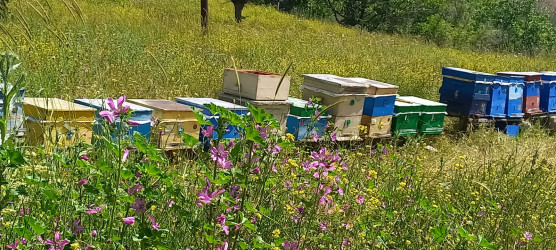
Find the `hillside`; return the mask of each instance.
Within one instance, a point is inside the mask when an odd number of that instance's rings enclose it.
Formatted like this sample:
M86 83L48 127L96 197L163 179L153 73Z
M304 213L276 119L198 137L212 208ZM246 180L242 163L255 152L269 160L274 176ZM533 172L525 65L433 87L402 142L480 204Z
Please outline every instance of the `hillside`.
M77 8L70 12L61 1L51 1L51 9L34 3L34 8L27 2L11 3L12 9L24 14L24 22L14 17L3 26L14 37L3 36L0 50L13 49L20 55L29 76L27 84L29 95L79 97L115 96L121 94L136 97L214 96L219 91L223 68L232 66L233 57L238 67L251 68L281 73L293 61L293 82L291 94L298 95L303 73L330 73L345 76L357 76L371 78L399 85L401 94L408 94L437 99L441 79L439 75L441 66L455 66L490 72L501 70L556 70L556 57L534 58L506 54L469 52L437 47L410 38L368 33L330 23L299 19L276 11L272 8L249 5L244 11L245 21L239 25L234 22L232 4L227 1L210 1L211 14L208 34L204 34L199 25L198 5L195 1L151 0L147 1L79 1L82 22Z

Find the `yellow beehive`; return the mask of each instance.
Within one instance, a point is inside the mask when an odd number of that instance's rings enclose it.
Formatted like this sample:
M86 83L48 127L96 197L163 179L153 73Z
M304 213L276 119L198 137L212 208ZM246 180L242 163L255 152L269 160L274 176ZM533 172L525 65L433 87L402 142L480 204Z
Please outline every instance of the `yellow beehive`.
M153 116L159 120L151 130L151 139L162 149L169 149L182 148L185 146L183 142L183 133L188 134L198 139L200 131L200 126L192 110L189 106L162 99L132 99L127 101L153 109Z
M391 130L392 116L378 116L374 117L365 115L363 115L361 121L361 125L367 127L368 136L372 138L378 138L387 137L391 136Z
M26 121L27 133L27 140L30 145L43 145L47 148L58 147L65 147L80 142L91 143L92 133L92 127L95 117L95 109L56 98L25 98L23 104L23 109L24 113L27 117Z

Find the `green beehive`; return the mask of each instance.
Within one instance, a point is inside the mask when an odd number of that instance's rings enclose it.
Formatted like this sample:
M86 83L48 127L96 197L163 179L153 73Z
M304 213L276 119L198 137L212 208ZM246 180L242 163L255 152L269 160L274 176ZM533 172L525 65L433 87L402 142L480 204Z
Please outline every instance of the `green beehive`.
M411 136L417 134L419 122L421 105L401 100L396 100L394 108L394 115L392 121L392 134L400 136Z
M443 130L444 122L444 118L446 114L446 104L444 104L424 99L412 96L406 96L402 97L398 97L398 99L409 102L421 105L421 115L419 121L419 132L423 134L441 134Z
M322 106L318 105L311 105L307 106L308 101L296 98L290 97L289 96L288 101L288 102L292 103L290 107L290 114L293 115L301 117L310 117L315 114L315 109L322 110ZM328 116L328 112L326 111L320 116Z

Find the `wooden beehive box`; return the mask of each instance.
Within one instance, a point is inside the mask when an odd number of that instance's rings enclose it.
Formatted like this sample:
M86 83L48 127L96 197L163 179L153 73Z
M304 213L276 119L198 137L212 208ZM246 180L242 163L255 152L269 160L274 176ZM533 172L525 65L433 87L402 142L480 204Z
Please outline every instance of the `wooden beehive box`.
M223 79L223 92L229 94L245 98L256 100L278 100L285 101L288 97L290 86L290 77L286 76L280 85L281 74L279 74L255 70L241 69L237 70L237 75L233 69L225 69ZM239 77L240 84L237 82Z
M24 113L27 117L26 124L28 130L27 137L29 145L43 145L47 148L60 147L65 147L80 142L91 143L92 133L92 127L95 117L95 109L56 98L25 98L23 105L23 109Z
M367 136L371 138L382 138L391 136L391 131L392 115L386 116L382 116L374 117L366 115L363 115L361 121L361 125L367 127Z
M125 102L122 104L125 106L129 106L132 113L130 120L140 124L138 125L134 125L129 128L127 136L132 137L135 132L139 133L146 138L149 139L151 128L151 122L152 114L153 110L133 103ZM74 101L75 103L93 108L96 110L96 116L97 122L95 122L95 126L93 128L93 133L98 135L102 135L104 134L102 126L104 117L103 119L98 113L103 110L111 110L107 103L106 99L75 99ZM116 138L114 134L113 137Z
M446 113L446 104L441 103L413 96L399 96L398 100L407 102L419 105L420 115L418 125L418 131L423 134L442 134L444 125L444 120ZM505 98L503 100L505 103ZM400 103L397 104L400 105Z
M365 94L367 90L367 85L352 79L337 76L328 74L304 74L304 85L310 87L323 90L337 94Z
M154 128L151 128L151 138L157 145L160 149L173 149L185 147L183 140L183 134L185 133L199 139L200 128L199 124L192 110L189 106L162 99L130 99L129 102L137 104L141 106L149 108L153 110L152 114L154 118L159 119Z
M382 82L374 80L363 78L346 78L364 84L367 86L366 93L368 95L390 95L397 94L399 87L395 85Z
M541 95L540 102L540 107L542 111L550 113L556 113L556 72L543 72L542 79Z
M302 117L289 114L287 120L286 132L293 135L296 140L303 140L309 138L313 138L315 132L318 138L324 137L324 133L329 117L330 116L323 116L313 122L312 117Z
M338 136L341 137L354 137L359 136L359 126L361 123L362 115L357 115L359 116L331 116L330 121L332 124L333 122L334 127L338 129Z
M363 111L366 94L340 94L317 88L309 86L302 85L301 87L303 91L303 99L307 100L313 97L317 97L321 99L320 105L321 104L327 107L330 106L327 110L330 115L337 116L361 116Z

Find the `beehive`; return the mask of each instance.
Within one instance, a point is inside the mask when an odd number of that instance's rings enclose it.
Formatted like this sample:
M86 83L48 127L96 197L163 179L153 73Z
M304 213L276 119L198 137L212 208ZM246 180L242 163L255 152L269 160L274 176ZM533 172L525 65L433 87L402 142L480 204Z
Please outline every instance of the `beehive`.
M542 74L537 72L499 72L496 74L506 76L519 76L524 77L524 83L523 102L522 109L525 114L529 115L533 115L542 113L540 106L540 94Z
M308 100L309 98L316 97L320 98L321 100L320 104L331 108L327 109L327 110L330 115L337 116L358 116L362 115L366 94L340 94L317 88L309 86L303 85L301 87L303 91L303 99Z
M497 79L503 84L508 85L508 92L506 104L505 109L505 113L507 117L512 118L516 118L523 117L524 114L522 109L523 99L523 89L524 85L523 82L524 78L517 76L518 77L512 76L498 76Z
M56 147L65 147L80 142L91 143L92 133L92 127L95 117L95 109L55 98L25 98L23 105L23 109L24 113L27 117L26 124L28 130L27 137L28 144L36 146L43 145L49 149Z
M359 83L365 84L367 89L365 93L368 95L393 95L397 94L399 87L395 85L378 81L364 78L346 78L352 80Z
M396 99L396 95L372 95L366 97L365 100L363 112L364 115L373 116L383 116L392 115L394 111L394 104Z
M542 82L540 102L540 107L542 111L550 113L556 113L556 72L543 72L542 78Z
M152 116L159 121L151 128L151 141L155 142L160 149L176 149L183 148L186 146L183 142L183 134L187 134L197 138L199 137L200 126L192 110L189 106L173 102L168 100L156 99L130 99L129 102L152 109Z
M130 120L136 123L139 123L139 125L132 125L127 132L127 136L131 137L136 132L137 132L146 138L149 139L151 128L152 109L148 108L128 102L124 102L122 106L129 106L132 113ZM103 122L103 118L97 113L103 110L111 110L107 103L106 99L75 99L74 101L75 103L93 108L96 110L96 121L93 127L93 133L97 135L104 135ZM116 135L112 135L113 138L117 138ZM119 124L119 121L116 123Z
M444 120L446 113L446 104L441 103L428 100L412 96L402 96L397 98L400 99L398 100L420 105L419 106L419 110L420 114L418 125L418 132L424 134L442 134L444 125ZM416 112L413 110L413 106L405 107L411 111L408 112ZM505 97L503 101L505 102Z
M273 73L255 70L241 69L236 72L232 69L225 69L223 80L223 92L232 95L255 100L274 100L283 101L287 99L288 97L290 85L290 77L286 76L280 85L281 75ZM240 84L237 83L238 77Z
M367 132L367 136L371 138L380 138L387 137L391 136L391 127L393 115L385 116L381 116L375 117L363 115L361 119L361 125L366 127Z
M337 130L337 135L340 137L358 137L359 135L359 126L361 123L362 115L357 115L359 116L331 116L329 120L334 126Z
M367 84L361 83L359 79L346 78L328 74L304 74L304 85L309 87L326 91L337 94L365 94L367 90Z
M446 104L448 113L455 116L485 116L489 115L487 108L491 99L490 94L491 84L494 82L495 76L490 74L463 69L448 67L443 67L442 71L443 79L443 83L439 91L440 95L440 102Z
M419 121L421 109L421 105L401 100L395 102L395 106L391 129L393 134L397 136L409 136L416 135L418 131Z
M180 97L176 98L177 102L188 106L195 107L201 109L203 113L210 122L214 125L215 129L214 133L212 138L218 138L217 130L219 122L219 116L216 114L212 114L210 110L204 104L213 104L217 106L222 107L226 109L239 115L244 115L248 113L248 108L244 106L212 98L188 98ZM231 125L226 126L226 131L222 137L226 139L238 138L240 134L239 128ZM201 132L200 137L200 141L206 141L204 137ZM207 126L203 126L204 130Z
M266 112L272 115L280 125L280 131L276 131L280 134L286 129L287 116L288 116L292 102L287 100L285 101L261 101L242 98L223 93L219 93L217 97L221 100L245 106L247 102L255 107L263 109Z
M25 88L21 88L14 96L10 104L10 112L7 123L7 129L8 135L23 136L24 128L24 124L23 105L23 101L25 92ZM4 96L2 91L3 87L0 83L0 117L4 116L3 115L3 100L2 100ZM3 143L0 141L0 145Z
M287 120L287 127L286 132L293 135L296 140L301 140L310 138L312 139L314 135L312 134L316 133L319 138L323 137L328 120L329 117L322 116L320 119L316 119L316 116L314 122L311 117L302 117L289 114Z

